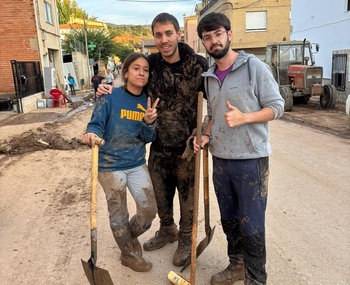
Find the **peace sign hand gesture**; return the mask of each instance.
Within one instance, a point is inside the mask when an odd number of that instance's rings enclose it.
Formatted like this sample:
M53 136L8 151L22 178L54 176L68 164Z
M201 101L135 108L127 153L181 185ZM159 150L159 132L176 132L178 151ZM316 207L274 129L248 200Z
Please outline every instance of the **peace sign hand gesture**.
M151 105L151 99L152 98L148 97L147 102L147 110L145 111L144 120L147 125L152 125L155 120L157 116L157 110L156 108L160 99L158 98L157 98L152 106Z

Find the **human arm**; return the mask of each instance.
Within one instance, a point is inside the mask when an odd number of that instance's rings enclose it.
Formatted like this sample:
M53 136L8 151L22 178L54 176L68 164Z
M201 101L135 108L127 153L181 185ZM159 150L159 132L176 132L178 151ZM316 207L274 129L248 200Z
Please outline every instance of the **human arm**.
M94 133L85 133L84 135L83 133L82 142L84 144L86 144L92 147L95 145L95 142L98 137L99 136Z
M140 135L141 139L146 143L148 143L154 141L156 137L156 125L155 121L157 116L157 112L156 108L158 103L160 99L158 97L152 106L151 103L151 99L152 98L148 97L147 102L147 108L145 112L144 118L143 118L141 126Z
M110 112L111 103L107 100L102 100L104 101L100 104L96 104L89 123L88 122L87 128L85 134L83 134L82 141L83 144L87 144L93 147L95 138L98 137L103 138L106 130L106 127Z
M243 113L237 108L231 105L229 101L227 101L226 106L228 110L224 115L225 120L227 125L232 128L241 126L242 125L252 123L262 123L270 121L274 119L275 115L273 109L269 107L265 107L259 111L247 113Z
M106 94L111 94L113 89L113 86L112 86L108 84L99 84L98 87L96 94L97 99L98 98Z
M199 146L196 141L196 139L193 140L193 145L194 153L196 153L200 148L204 148L205 145L209 144L211 140L211 135L212 121L213 120L209 119L206 129L204 131L201 136L201 143L199 148Z
M157 116L157 110L156 108L160 99L158 97L152 106L151 103L151 99L149 96L147 99L147 110L145 111L144 120L147 125L149 125L153 124Z

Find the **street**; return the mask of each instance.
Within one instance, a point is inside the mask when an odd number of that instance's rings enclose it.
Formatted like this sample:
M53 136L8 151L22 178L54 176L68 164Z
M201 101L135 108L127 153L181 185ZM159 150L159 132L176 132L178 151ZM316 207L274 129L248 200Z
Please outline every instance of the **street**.
M270 162L270 174L268 204L266 220L267 238L267 268L269 285L350 285L350 233L349 229L350 211L350 140L342 137L285 120L270 122L272 151ZM81 259L87 261L90 255L89 204L90 178L90 149L84 145L67 150L49 149L16 155L0 154L0 183L1 187L0 212L0 254L4 260L0 268L1 285L83 285L88 283L81 264ZM102 189L99 185L97 226L98 232L98 266L109 271L115 284L171 284L166 276L172 270L179 274L181 268L172 266L172 257L177 245L173 243L155 252L144 252L144 256L154 264L152 270L146 273L137 273L121 265L119 258L120 252L109 229L105 198ZM197 260L196 285L208 285L213 274L224 269L228 264L225 238L221 228L218 208L212 184L210 180L210 225L216 228L213 240ZM90 118L92 109L91 107L56 123L40 123L0 126L0 143L11 138L20 138L24 132L60 134L67 142L80 139ZM198 242L205 238L202 194L201 190L198 230ZM139 238L143 242L153 236L159 226L157 216L150 230ZM136 210L130 195L128 201L131 217ZM189 268L180 274L189 280L190 272ZM178 201L176 197L175 211L178 212ZM210 162L209 173L211 179L212 169ZM234 284L242 285L243 281Z

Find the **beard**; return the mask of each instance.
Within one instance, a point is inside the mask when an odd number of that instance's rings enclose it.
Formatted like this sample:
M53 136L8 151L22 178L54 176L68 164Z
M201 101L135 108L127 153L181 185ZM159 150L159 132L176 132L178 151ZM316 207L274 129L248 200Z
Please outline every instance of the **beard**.
M230 43L231 42L227 41L225 46L224 48L220 50L221 49L217 49L213 51L207 51L209 55L215 59L220 59L224 57L227 53L230 47ZM222 45L218 45L216 46L220 46Z

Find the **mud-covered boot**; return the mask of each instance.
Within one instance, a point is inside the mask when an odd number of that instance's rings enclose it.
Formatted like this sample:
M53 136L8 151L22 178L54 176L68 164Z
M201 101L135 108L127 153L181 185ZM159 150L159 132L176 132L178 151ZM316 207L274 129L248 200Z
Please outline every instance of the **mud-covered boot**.
M165 243L170 243L174 242L178 240L178 232L177 227L175 224L171 226L161 226L159 230L159 231L156 232L155 236L143 244L143 249L147 251L151 251L162 248L167 244Z
M173 258L173 264L176 266L183 266L188 259L190 258L191 252L191 248L192 234L190 233L186 233L180 232L179 235L178 246Z
M240 280L244 280L245 270L243 259L244 258L240 256L235 258L230 257L230 263L226 269L213 275L210 282L211 285L231 285L235 283L236 281Z
M152 267L152 263L147 260L143 258L135 252L129 225L130 224L126 224L117 228L113 230L113 234L116 241L121 251L121 257L120 257L122 265L127 266L133 270L137 272L142 272L149 271Z

